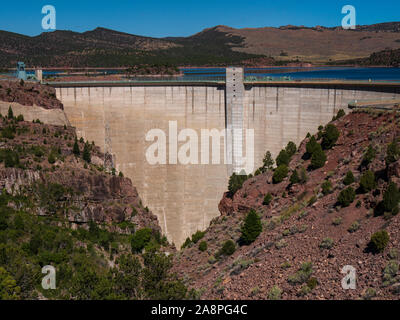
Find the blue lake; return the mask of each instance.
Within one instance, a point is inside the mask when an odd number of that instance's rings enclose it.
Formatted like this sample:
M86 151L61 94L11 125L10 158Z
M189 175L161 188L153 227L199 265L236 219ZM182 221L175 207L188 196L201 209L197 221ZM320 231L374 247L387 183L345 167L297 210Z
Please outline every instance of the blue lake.
M245 76L259 76L264 77L268 76L277 77L289 76L293 79L329 79L352 80L387 80L400 81L400 68L391 68L379 67L363 68L341 67L324 67L318 68L314 67L308 68L286 67L281 67L277 68L245 68ZM189 78L200 77L225 77L225 68L183 68L184 76Z

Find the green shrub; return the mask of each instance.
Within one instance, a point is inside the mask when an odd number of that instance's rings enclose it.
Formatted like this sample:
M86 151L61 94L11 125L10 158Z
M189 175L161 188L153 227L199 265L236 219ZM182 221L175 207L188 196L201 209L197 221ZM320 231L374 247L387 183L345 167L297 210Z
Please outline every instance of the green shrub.
M50 152L50 153L48 157L48 161L50 164L54 164L56 162L56 158L53 152Z
M21 114L17 116L16 120L19 122L25 121L24 120L24 118L22 114Z
M383 271L383 286L386 287L393 284L397 282L397 274L399 270L399 264L397 261L393 260L388 262Z
M318 280L314 277L310 277L312 278L309 278L307 282L307 286L312 290L315 289L318 284Z
M267 171L272 169L274 164L274 159L273 161L272 156L270 152L271 151L267 151L263 159L263 165L262 167L258 169L261 173L263 173L267 172Z
M288 167L284 164L282 164L276 168L274 172L273 177L272 179L274 184L280 183L281 182L287 177L288 173Z
M18 153L10 149L3 149L1 150L0 151L0 160L3 161L6 168L11 167L19 167L20 163L20 161Z
M365 300L370 300L374 297L376 297L376 290L373 288L367 288L363 294L362 298Z
M400 148L396 141L393 141L393 142L389 144L387 148L387 152L385 160L387 165L392 164L390 163L396 162L399 158L400 152Z
M80 153L80 151L78 141L76 137L75 136L75 141L73 147L73 152L77 157Z
M269 205L273 199L273 195L272 197L271 193L267 193L264 198L263 203L263 205Z
M297 149L296 144L294 142L290 141L289 141L285 149L285 150L289 156L290 157L291 157L296 153Z
M8 113L8 119L13 119L14 117L13 110L11 106L9 106Z
M342 218L340 217L338 217L336 218L332 221L332 223L335 227L336 226L340 225L342 222Z
M268 295L268 300L281 300L281 296L283 291L277 286L274 286L269 290Z
M322 140L321 145L323 149L331 149L337 141L340 135L339 131L338 130L335 125L331 124L328 124L325 128L325 129L322 135Z
M375 180L375 175L372 171L368 170L361 176L360 183L360 190L362 193L366 193L373 190L374 189L376 185Z
M332 192L332 183L328 180L327 180L323 182L321 186L322 188L322 192L325 196L326 195Z
M354 183L355 179L353 174L352 171L348 171L345 176L344 180L343 181L344 185L348 186L349 185L353 183Z
M292 184L296 184L300 182L300 180L297 170L294 170L290 178L290 183Z
M202 252L206 251L208 246L206 241L201 241L199 245L199 250Z
M243 183L247 180L248 177L245 175L238 175L235 173L233 173L230 178L229 181L228 187L229 195L232 198L237 191L238 190L242 187Z
M353 233L357 231L360 227L360 223L358 221L354 221L351 225L347 230L349 231L347 232Z
M324 238L320 244L319 245L320 248L323 249L331 249L334 245L334 240L330 238Z
M191 244L192 244L192 242L190 238L188 236L183 244L182 243L181 249L183 249L187 247Z
M244 224L241 230L242 233L241 238L241 243L245 245L248 245L255 241L256 239L262 231L262 225L261 220L256 211L252 209L247 215L244 221Z
M340 192L337 200L339 204L343 207L347 207L348 206L354 201L356 194L353 188L352 187L348 187Z
M83 160L89 163L91 162L91 150L88 142L86 142L84 146L83 154L82 156Z
M290 161L290 157L286 150L281 150L279 154L276 159L276 164L279 168L280 165L284 165L288 166Z
M4 127L1 132L2 137L5 138L9 139L11 140L15 138L16 130L16 129L13 125L9 125L9 126Z
M335 116L335 120L337 120L344 116L345 116L345 111L342 109L340 109L337 113L336 118Z
M200 231L196 231L192 236L192 240L191 241L196 244L199 240L203 238L205 234L205 230L204 232Z
M288 280L289 284L294 285L300 284L304 283L308 281L313 271L312 268L312 263L310 262L306 262L304 263L303 263L298 271L293 275L289 276Z
M224 255L228 256L233 254L235 252L236 248L235 244L232 240L228 240L226 241L225 241L219 253L219 255Z
M325 154L320 145L318 145L314 151L311 158L311 163L310 167L314 170L320 168L324 166L327 159L327 158Z
M136 233L132 236L131 243L132 252L134 253L138 253L142 251L145 246L150 242L152 235L152 229L148 228L142 228L135 232Z
M311 136L310 140L307 142L306 146L306 150L307 154L311 157L314 152L318 147L319 145L316 140L314 136Z
M386 247L389 241L390 240L389 235L386 230L382 230L373 234L368 245L369 248L371 252L377 253L382 252Z
M383 195L383 207L386 212L389 212L393 214L397 214L398 212L398 205L400 201L400 192L395 183L391 181Z
M375 159L376 155L376 151L370 144L364 154L362 162L362 165L366 166L368 165Z

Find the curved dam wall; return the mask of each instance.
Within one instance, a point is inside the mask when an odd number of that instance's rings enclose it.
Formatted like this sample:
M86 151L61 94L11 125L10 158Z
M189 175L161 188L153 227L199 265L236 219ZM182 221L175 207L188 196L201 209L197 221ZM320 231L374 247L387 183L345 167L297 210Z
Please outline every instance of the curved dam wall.
M218 204L227 188L230 171L226 163L216 164L162 164L150 165L145 155L152 142L146 141L146 135L152 129L162 129L166 135L166 154L169 155L169 131L170 121L176 121L178 131L187 128L195 130L200 138L202 129L225 129L227 125L227 113L225 85L217 84L180 84L131 84L111 86L103 85L56 86L57 97L63 102L65 111L71 124L76 127L78 134L115 155L116 168L132 179L143 201L157 216L164 233L179 247L185 239L197 230L205 229L213 218L219 215ZM254 129L254 170L259 167L266 150L270 150L275 157L288 141L293 141L297 144L306 136L307 132L315 132L319 125L328 123L340 108L347 110L348 101L359 99L391 99L400 97L398 90L388 92L352 88L326 88L265 84L246 85L243 91L243 111L241 115L244 128ZM222 160L224 146L220 148ZM185 143L178 142L178 149ZM199 146L199 160L201 150Z

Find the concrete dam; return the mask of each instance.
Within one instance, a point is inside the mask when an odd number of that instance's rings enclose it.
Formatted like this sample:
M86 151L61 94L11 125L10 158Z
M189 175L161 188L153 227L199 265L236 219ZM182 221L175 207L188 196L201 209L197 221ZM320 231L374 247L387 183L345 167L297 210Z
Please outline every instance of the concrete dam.
M58 97L64 105L65 112L72 126L76 127L78 135L98 145L115 156L116 169L132 179L143 201L158 217L160 225L168 239L180 247L186 238L198 230L204 230L213 218L219 215L218 204L227 188L230 174L237 169L235 160L240 148L245 149L240 136L225 137L226 143L220 146L222 161L224 151L234 159L232 164L221 163L197 164L174 161L173 153L187 143L178 137L177 145L171 143L171 135L177 135L183 129L192 129L200 138L202 129L254 129L254 170L260 166L266 150L270 150L274 158L289 140L298 144L309 132L314 133L319 126L328 123L339 109L347 110L349 102L355 100L384 100L400 98L400 85L381 85L341 83L281 82L243 82L243 71L239 68L227 71L227 82L160 82L90 83L53 83ZM167 155L167 164L150 164L145 154L154 142L145 138L152 129L160 129L166 136L164 150L157 151ZM201 159L201 149L199 146L197 159Z

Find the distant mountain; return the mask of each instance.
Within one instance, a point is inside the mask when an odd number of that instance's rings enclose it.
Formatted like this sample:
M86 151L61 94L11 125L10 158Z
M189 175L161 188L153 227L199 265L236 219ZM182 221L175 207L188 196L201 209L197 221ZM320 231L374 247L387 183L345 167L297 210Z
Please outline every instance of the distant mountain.
M294 26L237 29L226 26L218 26L206 29L189 37L177 37L155 38L134 35L103 28L99 28L81 33L61 30L42 34L32 37L0 30L0 67L13 67L17 61L25 61L28 66L57 67L123 67L138 64L210 65L240 64L244 61L252 61L252 64L267 61L272 64L279 64L296 61L307 61L318 63L364 58L377 51L400 49L400 21L363 26L359 26L354 30L344 30L340 27L330 28L318 26L314 27Z

